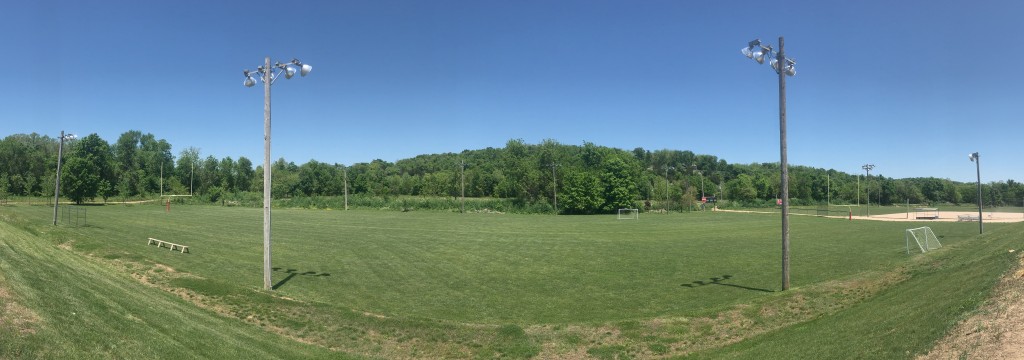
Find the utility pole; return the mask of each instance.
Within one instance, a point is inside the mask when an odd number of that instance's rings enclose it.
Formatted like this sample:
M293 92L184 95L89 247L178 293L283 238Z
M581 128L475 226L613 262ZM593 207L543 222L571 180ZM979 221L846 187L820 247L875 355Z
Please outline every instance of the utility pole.
M264 268L263 270L264 278L263 286L264 290L273 290L271 280L271 184L271 86L276 79L283 75L289 80L297 71L304 77L311 71L312 66L299 62L296 58L287 64L276 63L272 68L269 55L265 60L264 65L258 67L255 72L243 71L245 78L243 85L250 88L256 84L256 78L252 75L255 73L260 75L259 79L264 83L264 147L263 206Z
M460 160L460 165L461 187L460 210L461 214L465 212L464 206L465 192L465 176L464 171L467 165L464 160Z
M783 269L782 290L784 291L790 289L790 255L789 251L790 241L790 229L788 217L789 215L789 196L787 145L786 108L786 97L785 82L787 71L782 69L787 60L784 55L784 39L781 35L779 38L779 51L776 58L776 62L779 68L777 69L779 81L779 106L780 128L780 154L782 205L782 236L783 240L782 249L782 265Z
M761 43L759 39L749 42L747 46L741 49L741 53L762 65L767 54L775 56L768 62L778 75L779 83L779 113L780 135L780 164L782 235L782 291L788 290L790 286L789 273L790 273L789 258L789 196L786 121L786 101L785 80L786 76L795 76L795 60L786 58L784 52L784 38L780 35L778 52L776 54L770 45L766 46Z
M73 140L76 136L72 134L65 135L65 131L61 131L61 134L59 138L59 144L55 188L54 213L53 221L53 225L57 226L58 211L59 205L60 183L61 175L62 153L63 145L64 141L69 140Z
M670 198L669 193L669 187L670 183L669 178L669 170L674 170L675 168L671 166L665 168L666 177L665 175L666 182L665 191L666 196L665 197L665 207L666 211L669 210L669 202Z
M866 164L861 167L866 171L865 186L865 190L867 193L866 199L867 203L866 205L867 217L870 217L870 191L867 186L867 182L870 177L870 172L875 166L872 164Z
M977 178L978 200L978 208L979 234L983 234L983 224L982 207L983 209L982 191L980 179L980 160L978 152L974 152L969 155L970 160L976 164Z
M555 163L550 163L549 165L552 170L553 192L554 214L556 215L558 214L557 191L557 185L556 168L560 165Z

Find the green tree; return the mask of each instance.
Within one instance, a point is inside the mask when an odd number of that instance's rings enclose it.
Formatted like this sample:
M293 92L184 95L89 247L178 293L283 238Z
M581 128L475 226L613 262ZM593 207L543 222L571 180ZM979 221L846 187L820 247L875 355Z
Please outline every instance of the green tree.
M744 174L740 174L734 179L727 182L726 186L728 194L732 200L747 201L753 200L757 198L757 189L754 184L754 182L750 175Z
M219 187L221 183L221 177L222 173L219 169L220 164L214 156L208 155L202 162L201 166L197 166L196 173L196 182L195 187L198 192L204 194L212 187Z
M618 156L609 156L604 159L602 168L601 181L605 187L603 210L610 212L622 208L633 208L639 195L636 177L637 170L632 168L622 159Z
M254 176L255 175L252 162L247 157L241 156L235 164L236 170L235 186L238 191L258 191L252 188Z
M335 168L330 165L312 160L299 167L297 178L296 190L301 193L308 196L313 196L334 195L333 186L335 182L333 180L335 176Z
M218 169L220 172L220 184L223 189L228 192L232 192L236 191L236 174L235 163L230 156L222 159L220 162Z
M563 182L565 188L559 193L560 199L559 205L564 212L574 214L588 214L595 213L605 201L603 194L604 190L599 178L585 171L568 171Z
M68 159L62 169L61 192L74 202L80 204L85 200L95 198L98 192L100 179L98 166L90 159L74 156Z
M175 168L177 176L181 181L183 188L187 189L190 193L194 192L198 183L201 179L197 178L196 174L202 170L201 166L200 151L197 147L188 147L180 151Z
M103 201L106 202L109 198L115 194L115 189L113 185L106 179L99 180L98 191L98 195L102 197Z

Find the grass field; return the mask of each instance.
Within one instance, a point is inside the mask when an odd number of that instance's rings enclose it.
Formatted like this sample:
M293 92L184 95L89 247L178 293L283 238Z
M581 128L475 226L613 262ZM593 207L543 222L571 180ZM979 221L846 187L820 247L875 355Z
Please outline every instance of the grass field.
M144 319L139 327L182 322L219 334L240 355L252 350L288 358L319 357L328 349L351 355L383 358L588 357L599 358L697 356L749 357L765 345L837 327L855 335L865 319L888 323L910 294L928 298L947 287L967 297L923 309L910 309L903 317L922 311L940 314L898 324L921 335L913 339L878 340L879 353L855 349L853 335L838 335L833 358L855 353L876 356L922 352L965 312L974 308L1008 264L1005 247L1021 246L1021 226L993 224L981 239L972 224L928 223L946 247L934 253L907 255L902 231L914 224L792 217L792 291L780 292L780 234L777 215L721 213L642 214L639 221L616 220L614 216L565 216L280 209L274 211L274 292L262 292L262 211L250 208L176 205L169 214L157 205L89 206L87 226L51 228L52 208L41 206L0 206L4 219L4 277L0 282L21 305L38 317L31 334L0 330L17 345L16 351L37 355L49 337L67 338L72 352L95 346L96 339L77 342L74 331L48 327L60 318L58 303L78 291L97 322L118 326L132 317ZM109 357L153 357L161 352L132 336L120 350L108 350ZM89 279L77 290L62 290L52 295L45 274L60 273L69 287L79 275ZM190 246L191 254L174 253L145 243L148 236ZM211 339L197 332L167 335L169 344ZM263 349L247 350L244 345L253 336L277 337ZM105 290L113 282L115 290L138 295L109 298L85 293ZM35 269L34 262L66 264L57 269ZM32 300L53 296L52 304ZM218 357L221 353L202 353L200 357ZM33 254L15 263L18 254ZM194 320L183 313L203 314ZM91 271L76 275L78 266Z

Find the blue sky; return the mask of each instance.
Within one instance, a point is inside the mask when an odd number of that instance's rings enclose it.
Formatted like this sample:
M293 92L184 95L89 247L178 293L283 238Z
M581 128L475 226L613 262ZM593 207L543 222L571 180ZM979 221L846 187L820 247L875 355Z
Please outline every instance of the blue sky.
M771 69L743 57L738 50L755 37L774 45L785 35L786 54L797 60L797 75L787 79L789 163L860 173L862 163L877 165L872 173L898 178L931 176L973 182L975 174L967 153L981 153L983 181L1023 180L1024 123L1019 112L1024 100L1020 14L1024 14L1024 1L839 1L730 1L299 1L35 1L10 2L0 15L0 48L8 65L0 91L0 135L37 132L54 137L64 130L82 135L96 133L111 143L125 130L141 130L171 142L175 155L188 146L198 147L203 155L246 157L261 164L263 155L263 88L244 88L242 71L262 64L265 56L282 63L296 57L314 67L309 77L277 81L273 87L273 157L301 163L311 160L348 164L379 159L390 161L425 154L504 146L508 139L521 138L532 144L550 138L569 145L589 142L618 148L677 149L715 155L732 163L778 162L778 78Z

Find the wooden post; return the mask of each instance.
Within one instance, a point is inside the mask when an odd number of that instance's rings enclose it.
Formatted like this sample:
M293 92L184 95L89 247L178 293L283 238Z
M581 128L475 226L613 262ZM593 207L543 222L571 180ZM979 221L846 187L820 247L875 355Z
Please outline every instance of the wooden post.
M786 115L785 67L786 61L784 53L784 38L779 36L779 51L777 55L779 83L779 107L780 129L780 151L782 218L782 291L790 289L790 268L789 264L790 260L789 251L789 223L788 219L789 211L789 195L788 173L787 150Z
M270 65L270 59L268 55L265 60L263 79L265 91L265 104L264 111L265 115L264 128L265 135L264 148L265 152L264 157L264 195L263 214L264 219L263 223L264 243L264 290L272 290L271 277L271 88L272 74L273 70Z

